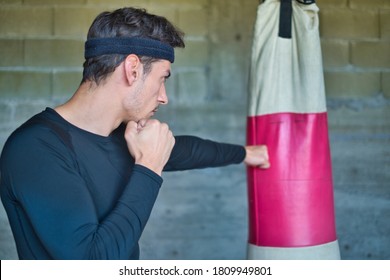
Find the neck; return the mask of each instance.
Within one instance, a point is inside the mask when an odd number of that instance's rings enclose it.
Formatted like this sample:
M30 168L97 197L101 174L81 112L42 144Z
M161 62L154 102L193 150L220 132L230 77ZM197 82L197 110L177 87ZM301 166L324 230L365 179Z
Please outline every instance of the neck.
M78 127L89 132L103 136L107 136L120 125L122 121L119 109L122 107L117 102L113 95L116 93L114 88L110 88L108 84L98 86L94 83L90 82L83 82L70 100L64 104L57 107L55 109L65 120Z

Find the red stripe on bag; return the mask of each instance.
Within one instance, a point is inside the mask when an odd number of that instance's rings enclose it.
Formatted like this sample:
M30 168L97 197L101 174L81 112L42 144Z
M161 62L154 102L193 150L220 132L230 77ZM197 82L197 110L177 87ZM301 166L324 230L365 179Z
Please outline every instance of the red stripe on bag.
M293 247L312 246L322 244L336 240L336 234L334 216L333 188L327 118L327 113L279 113L260 116L248 117L247 122L247 145L267 144L271 165L270 169L263 169L248 167L249 227L249 243L260 246L283 247Z

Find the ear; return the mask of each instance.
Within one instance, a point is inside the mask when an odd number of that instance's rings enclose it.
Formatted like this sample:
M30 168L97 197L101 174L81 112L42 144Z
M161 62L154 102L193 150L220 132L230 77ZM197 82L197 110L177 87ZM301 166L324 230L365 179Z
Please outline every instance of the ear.
M133 54L129 54L126 58L124 62L125 72L125 76L129 85L131 85L141 76L142 72L142 64L138 56Z

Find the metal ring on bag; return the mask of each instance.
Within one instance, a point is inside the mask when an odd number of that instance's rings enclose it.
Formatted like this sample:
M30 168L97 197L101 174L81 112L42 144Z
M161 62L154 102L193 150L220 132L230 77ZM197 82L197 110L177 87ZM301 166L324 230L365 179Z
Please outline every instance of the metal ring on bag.
M311 4L315 3L315 0L295 0L298 2L302 4L308 5ZM258 2L264 2L267 0L261 0Z
M315 0L295 0L298 2L302 4L306 4L307 5L315 3Z

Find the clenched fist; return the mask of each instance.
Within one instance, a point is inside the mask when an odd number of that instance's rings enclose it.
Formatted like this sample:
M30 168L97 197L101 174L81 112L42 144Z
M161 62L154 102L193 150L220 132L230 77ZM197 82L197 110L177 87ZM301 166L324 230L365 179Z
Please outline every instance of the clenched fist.
M131 120L127 125L125 133L125 137L129 151L134 158L136 163L145 166L161 176L162 171L169 158L175 143L175 139L171 131L166 123L162 123L154 119L147 120L142 120L137 123Z
M263 145L260 145L256 146L247 146L245 147L246 151L246 156L244 160L245 163L250 166L255 166L261 168L266 169L270 167L270 163L269 158L267 146Z

